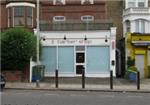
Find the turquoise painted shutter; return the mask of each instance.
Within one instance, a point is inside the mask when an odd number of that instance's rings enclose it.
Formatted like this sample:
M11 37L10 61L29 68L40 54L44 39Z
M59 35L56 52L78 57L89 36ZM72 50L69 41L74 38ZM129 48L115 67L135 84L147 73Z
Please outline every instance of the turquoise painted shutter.
M109 55L109 47L87 47L87 73L104 73L109 71L109 63L110 65L109 60L110 56Z
M74 47L59 47L58 49L58 53L59 57L58 55L59 62L58 60L59 68L59 72L62 73L74 73Z

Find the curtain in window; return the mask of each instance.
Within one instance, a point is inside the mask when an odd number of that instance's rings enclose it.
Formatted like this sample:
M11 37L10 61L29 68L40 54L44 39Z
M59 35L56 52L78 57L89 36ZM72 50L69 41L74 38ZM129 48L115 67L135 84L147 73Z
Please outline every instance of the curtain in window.
M32 18L33 18L32 16L33 12L32 14L33 10L32 12L32 7L27 7L27 24L28 26L32 26Z
M139 20L136 20L135 25L136 23L136 27L134 28L136 28L136 32L140 32L139 27Z
M17 6L19 7L14 7L14 25L17 26L23 26L25 24L24 13L25 15L24 11L24 7L21 7Z
M145 20L141 20L141 33L145 33Z
M135 21L136 25L136 32L145 33L145 22L147 21L140 19Z

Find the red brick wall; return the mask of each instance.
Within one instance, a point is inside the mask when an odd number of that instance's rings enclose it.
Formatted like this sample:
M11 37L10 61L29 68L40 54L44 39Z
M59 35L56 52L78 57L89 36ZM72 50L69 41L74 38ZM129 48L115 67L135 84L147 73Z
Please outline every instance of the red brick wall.
M8 81L11 82L22 81L22 71L11 71L7 70L9 71L2 71L2 72L4 75L7 83Z
M81 18L81 16L86 15L92 15L96 18L94 19L106 19L105 6L105 4L101 4L97 5L96 4L94 5L68 5L62 6L64 5L60 6L48 6L44 5L41 7L40 14L41 12L40 18L41 20L50 21L53 19L53 16L62 15L67 17L65 18L70 20L71 18L71 20L74 19L80 20Z
M2 74L4 74L6 81L13 82L18 82L16 81L20 82L25 81L23 82L28 82L29 80L30 66L31 65L27 65L24 69L25 70L2 70Z
M96 18L94 19L105 19L106 17L106 10L105 6L106 8L105 2L104 0L102 1L95 1L94 5L81 5L81 4L80 0L68 0L66 1L66 5L52 5L54 4L50 1L43 1L41 0L40 9L40 16L41 20L50 21L52 20L53 16L59 15L63 15L66 16L66 19L75 19L80 20L82 15L92 15ZM0 15L1 20L1 24L0 28L7 28L8 26L7 27L8 22L7 11L6 6L7 2L3 1L3 3L1 3L1 17ZM33 15L34 20L34 24L33 28L37 27L36 26L36 7L34 10L34 17ZM30 2L32 1L36 1L34 0L26 0ZM15 0L11 1L11 2L15 2L13 1Z
M1 10L0 15L0 29L3 28L7 28L7 9L6 9L4 4L3 3L0 7L0 12Z

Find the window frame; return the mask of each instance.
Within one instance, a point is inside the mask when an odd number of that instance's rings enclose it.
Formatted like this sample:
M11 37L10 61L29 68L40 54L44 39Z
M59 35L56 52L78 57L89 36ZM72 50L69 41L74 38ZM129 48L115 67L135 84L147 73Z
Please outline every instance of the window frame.
M12 21L13 25L11 26L16 27L14 26L21 27L25 27L23 26L31 27L32 29L33 25L33 8L28 6L27 7L25 6L14 6L16 7L12 7L13 12L12 17L13 21L12 19L13 23ZM22 7L23 9L23 15L21 16L17 15L19 16L15 15L15 8L19 8L17 7ZM22 17L24 22L23 25L17 25L15 22L15 18L19 17L17 18ZM28 16L28 8L31 8L32 10L31 16ZM28 25L28 21L27 23L28 19L29 17L31 20L31 25ZM9 26L10 26L10 25L9 24Z
M32 7L26 7L26 17L27 15L26 21L26 25L30 27L33 27L33 8ZM31 20L31 25L28 25L28 18L32 19ZM29 14L28 9L30 8L31 10L31 14L30 15L32 16L28 16L28 12Z
M21 27L25 26L25 7L23 6L17 6L15 7L13 7L13 27L18 26L16 27ZM16 8L20 7L18 8L22 7L23 9L22 8L23 12L23 15L22 16L20 15L15 15L16 13L15 12L15 8ZM15 18L23 18L24 22L23 20L23 25L17 25L15 22ZM20 9L19 10L20 12Z
M137 7L141 8L144 7L148 7L148 0L126 0L126 8L132 8ZM133 1L134 5L135 6L129 6L129 3L132 3ZM144 3L144 5L143 6L139 6L139 3Z
M61 2L61 5L65 5L66 4L66 0L53 0L53 5L59 5L57 3L58 1Z
M85 5L86 0L81 0L81 4L84 5ZM88 4L94 4L94 0L87 0L91 3Z
M54 16L53 18L53 22L62 22L66 21L66 17L64 16ZM63 17L63 20L56 19L56 18L60 18Z
M94 21L94 16L90 15L84 15L82 16L81 17L81 21L87 22ZM85 16L87 19L83 19ZM87 18L91 17L91 19L89 19Z
M135 28L135 32L144 33L146 32L145 28L146 22L146 20L142 19L139 19L135 20L135 22L136 27Z

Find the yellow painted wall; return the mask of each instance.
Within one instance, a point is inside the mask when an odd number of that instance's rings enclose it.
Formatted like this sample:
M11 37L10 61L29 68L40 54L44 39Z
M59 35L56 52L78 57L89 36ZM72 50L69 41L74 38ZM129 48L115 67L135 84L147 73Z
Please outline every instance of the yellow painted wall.
M135 59L135 55L141 54L144 55L144 76L147 77L148 77L149 72L147 67L148 65L148 46L133 46L131 42L134 41L150 41L150 35L137 35L139 34L135 35L136 34L132 35L131 33L127 33L126 46L130 53L128 53L130 54L126 56L129 56L134 59Z

